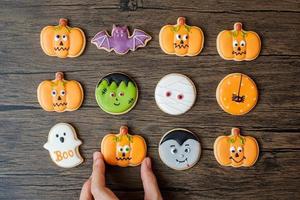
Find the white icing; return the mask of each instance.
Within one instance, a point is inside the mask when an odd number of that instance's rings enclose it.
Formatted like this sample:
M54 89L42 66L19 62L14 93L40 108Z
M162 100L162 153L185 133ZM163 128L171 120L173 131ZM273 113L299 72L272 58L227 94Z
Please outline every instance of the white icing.
M196 97L196 90L194 85L192 81L187 77L181 74L172 73L174 74L169 74L163 77L158 83L155 90L155 99L157 104L162 111L168 114L173 115L179 115L184 113L188 111L193 105L195 101Z

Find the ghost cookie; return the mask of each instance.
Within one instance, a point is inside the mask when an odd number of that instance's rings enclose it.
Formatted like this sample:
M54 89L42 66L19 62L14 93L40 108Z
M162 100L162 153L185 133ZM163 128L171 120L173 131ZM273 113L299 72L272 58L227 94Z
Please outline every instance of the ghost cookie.
M243 115L247 113L254 108L257 102L258 98L258 91L255 82L251 78L244 74L240 73L234 73L226 76L219 84L216 91L216 98L218 103L223 110L228 113L234 115Z
M159 81L156 87L155 92L155 99L156 103L161 110L166 113L172 115L180 115L188 111L193 106L196 99L196 89L194 83L187 76L180 74L176 73L172 73L165 76Z
M111 165L115 165L123 167L140 165L146 156L147 151L147 147L144 138L138 135L132 135L128 133L128 126L121 126L119 134L111 133L104 137L101 143L101 151L103 155L105 162Z
M197 137L191 132L185 129L177 128L179 129L174 129L166 133L162 138L159 144L159 155L162 161L169 167L176 170L184 170L188 169L192 167L197 163L200 158L201 152L201 146L199 141Z
M100 108L104 111L110 114L117 115L125 114L131 110L135 105L137 101L138 97L138 88L135 82L128 76L122 73L111 73L102 78L98 83L95 92L96 100Z
M71 168L77 166L83 162L83 158L81 156L79 152L79 147L82 143L77 137L76 133L74 129L70 124L64 123L59 123L54 126L51 129L48 136L48 140L46 144L44 144L44 148L48 150L53 161L56 164L60 167L67 168Z
M259 154L259 147L256 139L250 136L242 136L240 133L240 129L236 128L232 128L231 135L227 136L220 136L215 140L214 147L214 153L215 157L219 164L223 166L242 167L250 167L254 165L258 158Z

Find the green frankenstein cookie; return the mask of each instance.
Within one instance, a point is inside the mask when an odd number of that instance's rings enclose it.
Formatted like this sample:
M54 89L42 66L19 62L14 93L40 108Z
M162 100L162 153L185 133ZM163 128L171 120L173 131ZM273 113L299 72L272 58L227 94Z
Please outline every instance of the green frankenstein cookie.
M130 111L135 105L137 101L138 97L138 89L136 84L131 78L126 75L122 73L111 73L102 78L97 85L95 93L96 100L101 109L106 112L111 114L116 115L124 114Z

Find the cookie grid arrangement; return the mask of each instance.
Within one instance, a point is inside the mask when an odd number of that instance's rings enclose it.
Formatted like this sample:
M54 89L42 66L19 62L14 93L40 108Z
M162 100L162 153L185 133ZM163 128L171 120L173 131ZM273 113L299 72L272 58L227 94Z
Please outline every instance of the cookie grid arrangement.
M113 72L102 77L95 87L95 97L98 105L104 112L114 115L122 115L133 109L138 99L138 87L135 81L127 75L119 72ZM159 143L158 151L162 162L172 169L183 170L193 167L200 160L201 150L201 145L196 135L188 130L180 128L176 128L165 133ZM216 98L219 105L224 111L232 115L243 115L251 111L256 105L258 98L258 92L255 82L245 74L237 73L231 73L221 80L216 91ZM182 115L193 107L197 95L194 83L186 75L174 73L164 76L157 84L154 94L157 106L164 112L170 115ZM82 86L75 80L65 80L63 72L57 72L54 80L46 80L39 84L37 91L38 102L45 111L51 111L60 112L77 110L81 106L84 97ZM147 153L147 146L145 141L141 136L128 134L128 127L122 126L118 134L112 133L105 136L101 143L101 151L107 164L124 167L140 165ZM60 19L58 26L47 26L42 29L40 37L41 46L46 55L62 58L81 56L85 48L86 40L84 33L81 29L68 26L67 19ZM214 154L218 163L223 166L242 167L249 167L255 164L259 154L259 147L255 138L248 136L241 136L239 128L233 128L230 136L219 136L214 142ZM179 56L196 56L200 54L203 48L204 36L201 28L187 25L184 17L179 17L176 25L166 25L161 28L159 35L159 43L162 50L167 54ZM225 30L219 33L216 43L219 55L225 60L244 61L251 61L259 56L261 45L260 37L254 32L242 30L242 23L234 23L234 30ZM48 136L48 141L44 146L49 152L51 158L58 166L66 168L74 167L82 163L83 159L79 153L79 147L81 143L73 127L69 124L60 123L52 127ZM92 38L91 43L95 44L97 48L122 55L146 46L152 37L144 31L135 28L131 36L127 26L114 25L110 36L106 31L100 31Z

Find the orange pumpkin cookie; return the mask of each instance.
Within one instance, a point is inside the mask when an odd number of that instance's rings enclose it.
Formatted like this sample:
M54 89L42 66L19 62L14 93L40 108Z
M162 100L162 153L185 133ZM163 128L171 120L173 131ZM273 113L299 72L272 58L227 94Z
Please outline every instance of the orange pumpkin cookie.
M177 24L175 25L166 25L161 28L159 35L159 40L160 46L165 53L168 54L174 54L178 56L194 56L198 55L201 51L203 47L204 41L204 35L202 31L199 27L193 26L188 26L185 22L185 18L180 16L177 20Z
M259 147L256 139L250 136L244 136L240 135L240 129L236 128L232 128L230 136L220 136L215 140L214 147L214 153L215 157L219 164L223 166L242 167L242 166L246 167L250 167L255 164L258 158L259 154Z
M85 35L83 31L77 27L73 28L68 26L68 22L67 19L59 19L59 25L55 26L47 26L42 29L40 36L40 40L41 46L46 55L52 56L56 56L61 58L72 57L77 57L81 55L85 48L86 42Z
M115 165L123 167L140 165L146 156L147 148L145 140L141 136L137 135L129 135L127 126L121 126L119 135L112 133L107 135L102 139L101 146L101 151L103 155L106 162L111 165Z
M216 98L218 103L223 110L228 113L234 115L242 115L248 113L252 109L253 109L257 102L258 98L258 91L255 82L251 78L244 74L240 73L234 73L226 76L219 84L216 91Z
M246 31L242 29L242 23L238 22L234 24L234 30L225 30L219 33L217 39L217 49L219 54L223 59L228 60L242 61L246 60L247 61L253 60L257 58L260 52L261 48L261 42L260 38L256 32L250 31Z
M54 111L58 112L71 111L77 110L81 105L83 101L84 95L83 90L79 82L72 80L68 81L64 79L64 74L61 72L57 72L55 76L55 80L46 80L40 83L37 90L38 101L42 108L47 111Z

